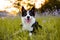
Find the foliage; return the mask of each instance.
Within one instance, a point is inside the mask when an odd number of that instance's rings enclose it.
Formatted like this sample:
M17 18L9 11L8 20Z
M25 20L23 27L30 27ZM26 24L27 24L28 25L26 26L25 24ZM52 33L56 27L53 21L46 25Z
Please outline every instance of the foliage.
M60 9L60 5L59 7L60 3L60 1L56 0L49 0L48 4L47 2L44 6L42 6L41 10L42 12L46 10L47 9L53 10L54 9Z

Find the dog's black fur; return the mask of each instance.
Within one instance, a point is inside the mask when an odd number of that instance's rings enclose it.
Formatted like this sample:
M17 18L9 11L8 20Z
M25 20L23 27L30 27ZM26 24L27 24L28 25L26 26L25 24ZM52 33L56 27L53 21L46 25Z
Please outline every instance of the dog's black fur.
M32 33L36 34L35 30L38 30L38 28L42 29L42 26L40 25L39 24L37 21L30 27L33 27L33 31L29 31Z

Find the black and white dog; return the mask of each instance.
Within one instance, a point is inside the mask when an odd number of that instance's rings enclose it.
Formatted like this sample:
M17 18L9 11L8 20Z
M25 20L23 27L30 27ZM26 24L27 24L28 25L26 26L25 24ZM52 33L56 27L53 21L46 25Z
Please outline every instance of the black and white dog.
M35 16L35 7L34 7L30 10L25 10L24 6L23 8L22 6L22 18L21 16L22 22L22 27L23 25L22 29L25 30L29 31L29 35L33 35L31 34L34 33L35 29L38 29L38 27L42 28L43 27L39 25L37 21L36 23Z

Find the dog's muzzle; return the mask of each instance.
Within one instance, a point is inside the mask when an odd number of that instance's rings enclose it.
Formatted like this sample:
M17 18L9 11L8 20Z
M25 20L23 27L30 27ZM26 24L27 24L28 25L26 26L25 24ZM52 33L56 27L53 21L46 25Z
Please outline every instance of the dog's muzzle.
M31 17L27 16L27 20L30 20L30 18Z
M28 24L30 22L30 18L31 17L27 16L27 20L26 20Z

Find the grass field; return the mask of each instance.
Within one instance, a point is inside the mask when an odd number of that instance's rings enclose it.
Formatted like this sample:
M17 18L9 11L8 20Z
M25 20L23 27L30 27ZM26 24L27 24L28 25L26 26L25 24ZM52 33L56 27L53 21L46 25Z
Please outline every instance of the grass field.
M7 17L9 18L0 18L0 40L60 40L60 16L42 16L38 18L36 18L36 19L42 27L42 29L39 29L39 32L38 30L36 35L33 35L30 37L29 38L28 31L26 31L20 32L15 35L14 33L15 33L21 29L20 23L21 25L21 19L19 17L11 18ZM14 35L13 36L13 34L14 34Z

